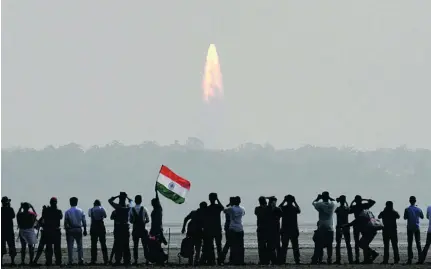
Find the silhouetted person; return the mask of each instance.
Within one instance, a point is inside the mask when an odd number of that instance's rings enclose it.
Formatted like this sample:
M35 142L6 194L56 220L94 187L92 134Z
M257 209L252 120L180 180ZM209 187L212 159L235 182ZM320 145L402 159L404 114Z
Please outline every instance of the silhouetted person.
M224 207L219 200L216 193L210 193L209 198L210 204L206 210L207 223L208 223L207 227L206 227L204 243L205 253L207 255L208 265L215 265L214 242L215 241L217 252L217 263L220 264L222 263L222 236L221 217Z
M151 213L151 223L150 236L152 241L149 241L149 247L150 253L154 253L155 257L152 257L156 264L163 265L167 258L166 254L164 254L161 244L167 245L167 242L164 236L163 229L163 211L158 194L157 187L155 187L155 191L156 197L151 200L151 202L153 209Z
M43 224L43 217L42 217L36 222L36 224L35 228L38 232L38 234L36 236L37 240L38 238L39 233L41 234L37 249L35 248L35 253L36 253L35 257L33 261L33 265L35 266L39 266L38 261L43 252L44 252L46 244L46 240L47 238L45 234L42 226ZM45 209L46 211L46 207L45 204L42 208L42 215L43 216ZM52 262L52 256L51 258L51 264ZM47 265L47 262L45 262L45 265Z
M336 263L341 265L341 243L343 236L345 241L348 256L348 260L351 265L353 262L353 256L351 244L350 228L344 226L349 223L349 216L350 210L345 196L341 195L340 197L335 200L340 204L336 209L335 212L337 216L336 235Z
M182 231L183 235L186 231L186 225L187 227L187 232L186 236L190 238L193 242L194 254L193 258L193 254L189 257L188 257L190 265L199 265L201 256L201 250L203 239L205 216L206 218L207 202L201 202L198 209L190 212L185 218L183 224Z
M52 265L52 260L53 252L55 255L55 265L62 265L61 238L61 220L63 217L62 211L57 208L57 198L53 196L50 200L50 206L44 206L42 212L42 216L39 221L41 229L41 237L39 245L34 263L36 264L41 255L43 251L43 246L46 246L45 254L47 266Z
M113 245L111 251L109 262L109 264L113 264L113 259L116 252L116 244L114 239ZM114 228L113 233L115 236L115 223L116 215L116 211L114 211L116 210L112 211L110 218L110 220L113 220L114 222Z
M35 227L37 214L35 210L31 204L26 202L22 203L17 215L17 222L19 229L19 235L21 242L21 264L23 265L25 264L26 246L29 250L30 262L31 264L33 262L34 254L34 247L37 241L36 234L34 229Z
M370 199L363 199L360 195L356 195L353 201L351 202L350 207L350 211L351 215L353 212L355 219L356 219L360 213L364 210L367 210L371 208L375 203L375 201ZM360 256L360 251L359 253L360 248L359 243L360 237L360 233L357 228L354 228L357 226L353 226L353 233L355 245L355 263L359 264Z
M225 244L223 248L222 253L223 255L221 260L223 264L224 262L225 264L225 260L228 253L231 248L231 243L229 230L230 222L230 216L224 209L225 217L225 222L224 226L225 236L226 239ZM231 207L233 204L235 199L234 197L230 197L229 199L229 203L227 206L227 207ZM231 264L232 263L231 256L230 254L229 256L229 264Z
M108 200L109 204L115 209L114 232L115 256L115 264L120 266L122 258L124 265L129 265L131 260L130 250L129 245L130 234L129 229L129 212L130 208L126 204L127 199L131 201L127 196L126 192L120 192L120 195L112 197ZM114 200L118 198L119 202L115 204Z
M240 206L241 200L237 195L234 199L232 207L225 208L225 213L229 214L230 222L229 229L229 233L231 248L231 257L233 265L244 265L244 231L242 221L242 219L245 214L244 207Z
M258 246L259 264L262 265L269 265L268 248L268 217L267 202L265 197L261 196L258 200L260 205L255 208L255 214L257 218L257 231L256 229L257 235Z
M396 221L401 217L398 212L394 210L393 203L392 201L387 201L386 206L382 212L378 216L379 219L382 219L384 225L383 230L384 255L382 264L388 264L389 256L389 244L392 244L394 259L394 263L396 264L400 261L398 245L397 225Z
M271 264L275 265L279 263L278 255L280 251L280 220L282 216L281 209L277 205L277 198L273 196L271 197L267 197L268 201L268 206L266 207L267 211L267 226L266 230L267 242L267 250L268 260Z
M138 253L139 243L141 242L144 252L145 259L148 255L148 232L146 228L146 224L150 222L149 218L148 211L142 204L142 199L141 195L135 195L135 206L130 209L130 221L133 226L132 234L133 244L133 248L134 264L137 265L138 263Z
M11 200L7 196L3 196L1 200L2 205L1 210L1 242L2 262L3 265L3 257L7 252L6 248L6 244L9 249L9 253L11 260L11 265L15 265L16 250L15 243L15 239L13 219L15 218L15 213L13 209L10 205Z
M421 259L420 257L419 263L422 264L425 262L428 251L431 244L431 204L429 207L428 205L426 216L429 221L429 223L427 233L426 242L422 252Z
M373 225L371 224L376 221L376 219L373 214L369 209L364 209L358 216L355 220L345 226L347 227L354 226L357 230L362 235L359 241L359 245L363 250L364 260L363 264L372 264L374 260L380 255L374 250L369 247L371 243L377 234L377 232L381 227Z
M87 235L87 227L85 215L84 211L81 208L77 207L78 203L78 198L72 197L69 199L71 208L66 211L64 215L64 227L66 232L66 236L68 253L68 264L71 265L73 264L73 256L74 242L76 241L77 245L78 255L78 265L84 265L83 252L82 237Z
M412 195L409 200L410 206L405 209L404 214L404 219L407 220L407 229L408 251L408 257L407 264L412 264L413 254L412 245L414 236L418 253L418 259L420 259L422 252L421 244L420 239L420 219L423 219L424 217L422 210L416 206L416 198Z
M157 190L156 189L155 195L156 193L156 197L151 200L151 202L153 209L151 213L151 223L150 234L159 238L160 238L161 242L165 244L167 243L163 233L163 209L161 205Z
M105 209L102 206L100 200L94 200L93 207L89 209L88 214L91 220L90 232L91 242L91 263L96 265L97 259L97 243L100 242L104 263L104 264L108 264L108 255L106 243L106 230L104 220L107 216Z
M296 264L300 264L300 259L299 244L298 240L299 236L298 216L301 212L300 208L296 201L295 197L289 194L284 199L280 206L282 213L281 241L282 243L281 250L279 255L280 263L285 265L289 241L290 241L292 245L293 252L294 258Z
M316 231L315 229L313 235L312 239L314 243L314 249L317 249L321 243L318 241L320 240L319 235L319 229L318 231L319 226L319 222L317 222L317 224ZM323 263L323 259L324 253L323 248L322 251L320 253L315 252L313 254L311 259L312 263L313 261L317 261L317 264L321 264ZM316 253L320 256L317 257L314 255L316 255Z
M320 196L320 193L317 198L312 203L315 208L319 213L318 231L316 235L318 237L317 242L317 246L315 249L313 264L317 264L318 263L317 259L320 257L322 252L324 248L327 248L327 263L330 264L332 263L332 246L334 238L333 215L336 205L334 202L335 200L331 198L328 192L323 192Z

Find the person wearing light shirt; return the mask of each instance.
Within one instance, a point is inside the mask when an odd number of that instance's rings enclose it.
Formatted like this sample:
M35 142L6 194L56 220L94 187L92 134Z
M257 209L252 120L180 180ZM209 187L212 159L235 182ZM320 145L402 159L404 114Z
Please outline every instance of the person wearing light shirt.
M87 227L84 211L80 208L77 207L78 203L78 198L73 197L69 199L71 208L66 211L64 217L64 227L66 231L66 236L68 252L68 264L71 265L73 264L73 246L75 240L77 244L78 254L78 265L84 265L83 255L82 236L87 236Z
M106 242L106 229L104 224L104 220L107 216L105 209L101 206L101 202L99 200L95 200L92 208L88 209L88 215L91 220L90 232L91 240L91 264L96 264L97 260L97 242L100 241L101 248L104 262L105 266L108 262L108 256Z
M230 222L229 227L229 235L231 242L231 247L232 265L244 265L244 231L242 221L242 219L245 214L244 207L240 206L241 200L238 196L233 199L233 206L228 208L224 209L224 212L229 215Z
M328 264L332 264L332 246L334 238L334 229L333 218L334 212L336 208L335 200L331 198L328 192L324 192L321 194L319 194L317 198L312 203L316 210L318 211L319 215L318 229L316 235L316 245L313 257L312 264L317 264L322 252L325 247L327 248L327 260Z
M429 221L429 224L427 234L426 242L422 252L421 257L419 261L420 264L422 264L426 261L425 260L428 253L429 248L431 244L431 204L429 207L428 205L426 216Z

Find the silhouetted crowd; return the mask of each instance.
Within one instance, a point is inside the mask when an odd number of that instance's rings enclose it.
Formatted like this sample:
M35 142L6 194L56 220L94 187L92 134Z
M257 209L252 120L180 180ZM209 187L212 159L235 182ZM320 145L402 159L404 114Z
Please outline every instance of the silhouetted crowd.
M393 250L393 263L399 263L397 220L401 217L390 200L376 218L371 210L376 202L357 195L349 205L344 194L335 200L326 192L322 192L312 203L318 214L318 222L313 238L315 246L311 264L332 264L333 242L335 236L335 264L341 264L341 245L343 238L346 246L348 262L352 264L372 264L379 254L369 246L378 233L382 231L384 245L383 264L389 263L389 248L391 243ZM74 243L77 243L78 265L84 265L82 238L87 235L86 213L78 207L78 198L74 197L70 198L70 208L63 213L57 206L57 198L51 197L49 206L44 206L40 218L34 207L26 202L22 203L16 215L8 197L2 197L1 221L2 261L5 254L9 253L12 265L15 264L16 251L13 218L17 218L18 237L21 244L21 263L25 264L27 248L31 265L38 265L38 260L45 251L46 266L53 265L53 254L57 265L62 265L61 240L61 222L63 218L66 235L68 258L67 265L74 265ZM109 218L114 221L114 244L109 258L106 243L106 231L104 222L107 217L106 211L99 200L94 200L94 206L88 210L88 216L91 221L89 233L91 238L91 264L96 264L98 253L97 245L100 244L104 264L125 265L132 264L132 257L129 244L130 238L130 224L133 244L133 263L138 265L138 249L142 246L146 264L164 265L168 258L162 246L167 244L163 228L163 210L156 190L156 197L151 200L152 209L151 214L142 204L142 196L136 195L134 201L124 192L107 200L114 210ZM191 211L184 219L182 231L185 236L181 244L179 256L187 258L190 265L244 265L244 229L242 219L246 212L242 206L240 197L231 197L227 205L223 206L215 193L210 193L208 202L201 202L196 210ZM287 252L290 243L295 263L301 264L298 220L301 210L293 195L288 195L277 205L277 197L260 197L254 212L257 218L257 236L259 265L277 265L286 263ZM416 244L418 265L424 263L431 243L431 205L427 209L426 216L430 221L425 245L423 250L420 239L420 219L425 219L422 210L416 206L416 198L412 196L409 200L410 204L404 211L403 217L407 222L408 255L406 264L412 264L414 256L413 251L413 238ZM351 226L353 230L354 254L351 244ZM225 214L225 222L222 226L221 214ZM223 229L225 234L225 245L222 244ZM354 215L354 220L349 222L349 214ZM360 249L363 254L363 262L360 261ZM336 223L334 228L334 213L336 217ZM145 225L150 222L149 231ZM326 262L324 262L324 252L326 252Z

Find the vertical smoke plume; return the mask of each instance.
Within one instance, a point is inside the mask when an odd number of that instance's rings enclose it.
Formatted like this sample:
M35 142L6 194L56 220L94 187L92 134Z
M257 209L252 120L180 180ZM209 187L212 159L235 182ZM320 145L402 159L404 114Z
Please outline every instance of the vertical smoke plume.
M216 48L214 44L210 44L207 54L204 73L203 81L202 85L203 91L203 97L205 102L210 102L211 99L216 97L221 98L223 95L222 77L219 60L218 54Z

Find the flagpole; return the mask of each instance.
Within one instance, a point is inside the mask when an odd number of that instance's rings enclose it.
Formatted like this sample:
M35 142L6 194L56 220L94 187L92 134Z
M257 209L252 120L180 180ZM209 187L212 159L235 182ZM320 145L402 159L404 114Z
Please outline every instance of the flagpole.
M164 166L163 163L160 167L159 171L156 178L155 188L156 196L157 194L157 188L156 190L157 184L157 180L159 175L160 175L163 165Z

